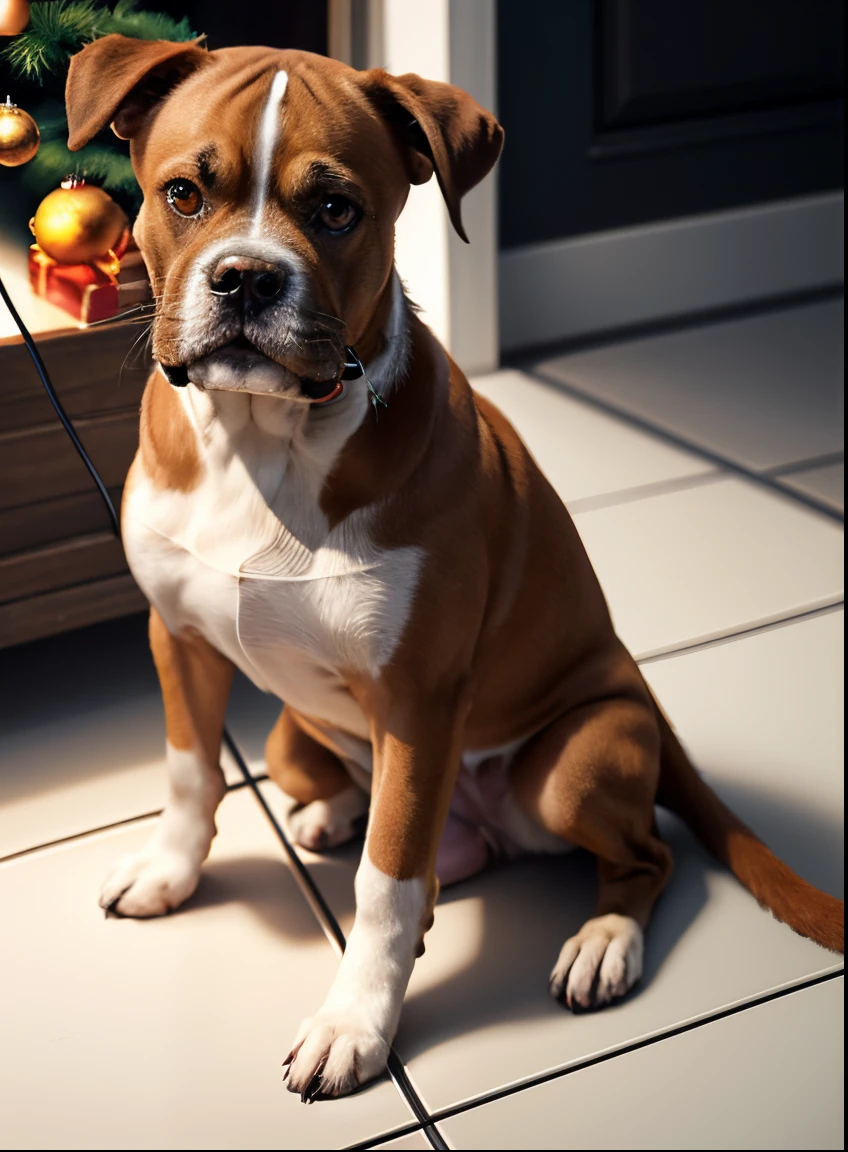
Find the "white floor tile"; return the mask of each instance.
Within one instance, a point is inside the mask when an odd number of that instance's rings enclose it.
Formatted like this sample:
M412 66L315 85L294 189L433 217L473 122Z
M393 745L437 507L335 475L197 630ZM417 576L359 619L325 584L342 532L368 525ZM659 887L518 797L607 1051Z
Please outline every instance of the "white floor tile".
M398 1150L404 1150L410 1152L414 1149L431 1149L431 1145L421 1132L415 1132L404 1136L396 1138L371 1146L383 1150L393 1149Z
M840 512L844 511L844 463L840 463L799 471L779 477L781 483L786 487L818 500Z
M590 1057L839 967L842 960L797 936L762 910L726 870L706 855L676 818L660 813L661 828L675 855L675 872L647 934L646 974L638 992L623 1004L596 1014L573 1016L549 1000L546 979L562 943L591 914L595 889L593 861L580 852L554 860L527 860L499 868L442 893L424 957L416 965L396 1045L426 1105L433 1111ZM842 697L842 613L836 612L647 665L648 679L706 777L771 846L810 881L841 895L843 870L841 701ZM350 847L322 857L302 854L345 931L350 929L354 909L352 880L360 848ZM278 812L283 807L276 787L267 782L262 790Z
M715 454L755 470L765 470L842 450L843 442L843 306L840 300L781 310L545 360L536 369Z
M608 496L638 487L667 483L708 473L714 470L703 459L670 446L666 443L559 391L556 387L535 380L518 371L505 370L488 376L472 379L473 388L496 405L512 423L532 453L550 482L567 505Z
M462 1113L439 1123L454 1149L693 1149L716 1148L757 1149L841 1149L844 1145L843 1093L844 982L841 978L747 1010L661 1042Z
M790 500L744 481L728 479L683 491L669 493L577 515L574 520L606 595L618 632L637 659L777 619L840 599L844 588L843 534L840 526Z
M281 1084L281 1065L302 1017L324 996L338 962L285 864L277 838L252 795L244 790L228 795L219 812L219 831L197 895L176 915L149 921L106 919L95 903L100 883L116 859L141 847L150 831L149 822L104 833L10 862L0 868L0 898L4 943L0 954L3 1109L1 1146L12 1148L334 1148L378 1136L410 1122L411 1115L388 1080L349 1099L306 1107Z
M4 713L0 730L0 857L160 809L166 796L165 731L162 699L147 641L147 621L134 617L63 635L20 648L0 650L0 681L4 686ZM241 782L241 774L225 752L221 761L229 784Z
M843 762L844 611L838 610L679 656L665 657L642 667L645 678L700 769L739 815L798 872L811 882L840 896L843 890L844 783Z

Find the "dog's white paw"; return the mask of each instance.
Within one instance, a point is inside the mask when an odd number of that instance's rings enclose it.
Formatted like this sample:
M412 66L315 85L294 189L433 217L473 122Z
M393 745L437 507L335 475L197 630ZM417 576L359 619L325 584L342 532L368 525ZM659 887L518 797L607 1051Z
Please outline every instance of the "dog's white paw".
M625 994L641 976L643 967L643 933L636 921L629 917L616 914L610 914L587 921L577 935L566 941L550 977L550 991L552 996L572 1009L587 1009L600 1008Z
M368 810L369 798L359 787L353 785L329 799L314 801L291 811L286 819L287 831L296 844L313 851L320 851L346 843L356 835L360 823Z
M385 1068L389 1052L389 1043L381 1033L371 1025L363 1012L351 1009L342 1012L320 1013L303 1023L292 1051L284 1062L284 1078L290 1091L300 1094L303 1102L308 1103L319 1097L335 1097L347 1094L381 1073Z
M100 895L100 906L123 916L144 918L163 915L179 906L195 891L200 877L200 867L192 857L175 850L152 851L148 848L123 860L105 882Z

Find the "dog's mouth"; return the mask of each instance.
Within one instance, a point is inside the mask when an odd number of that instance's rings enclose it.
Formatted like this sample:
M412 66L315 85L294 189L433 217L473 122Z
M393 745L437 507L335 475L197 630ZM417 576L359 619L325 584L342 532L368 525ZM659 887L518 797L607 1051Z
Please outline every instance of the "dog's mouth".
M216 351L225 352L238 356L243 355L247 356L251 355L263 357L264 355L243 333Z
M216 391L238 391L256 394L276 394L283 398L305 400L313 406L327 404L341 397L344 391L343 375L348 367L343 363L327 375L323 369L318 376L303 375L267 355L242 333L187 364L177 365L161 365L163 373L174 387L184 387L190 382L205 390Z

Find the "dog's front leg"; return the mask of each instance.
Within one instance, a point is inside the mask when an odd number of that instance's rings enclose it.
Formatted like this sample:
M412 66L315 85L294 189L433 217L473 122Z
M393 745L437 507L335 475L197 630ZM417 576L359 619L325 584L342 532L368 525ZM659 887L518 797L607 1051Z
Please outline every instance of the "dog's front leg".
M126 916L147 917L161 915L177 907L194 892L215 834L215 812L226 790L219 757L225 710L233 676L233 665L199 636L173 636L158 613L153 607L150 616L150 641L164 699L167 741L168 791L166 805L145 848L120 862L101 889L100 905Z
M383 1071L398 1024L403 999L416 957L423 953L423 936L432 923L437 887L435 860L460 762L463 726L467 712L463 691L444 693L439 700L407 700L389 707L382 721L374 725L374 775L370 816L362 858L355 880L356 916L336 978L319 1013L304 1022L286 1064L289 1089L301 1094L304 1100L346 1094Z

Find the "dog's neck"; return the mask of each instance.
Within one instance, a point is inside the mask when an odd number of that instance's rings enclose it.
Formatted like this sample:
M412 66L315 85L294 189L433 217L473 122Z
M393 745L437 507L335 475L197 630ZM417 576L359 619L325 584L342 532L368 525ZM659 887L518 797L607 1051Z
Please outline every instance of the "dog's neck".
M410 315L412 306L407 298L398 272L394 267L366 330L355 349L366 370L368 378L378 395L387 400L394 389L403 382L408 372L411 353Z
M425 454L449 389L449 359L405 297L399 277L393 272L374 310L372 322L356 345L372 387L387 403L387 407L374 403L365 378L348 381L341 401L318 409L269 396L252 396L244 393L203 391L191 385L174 390L159 372L155 373L145 394L142 411L141 452L146 471L156 488L190 492L204 476L225 479L229 473L240 473L269 508L289 489L299 492L298 505L307 500L315 505L328 529L358 509L376 505L400 488Z

